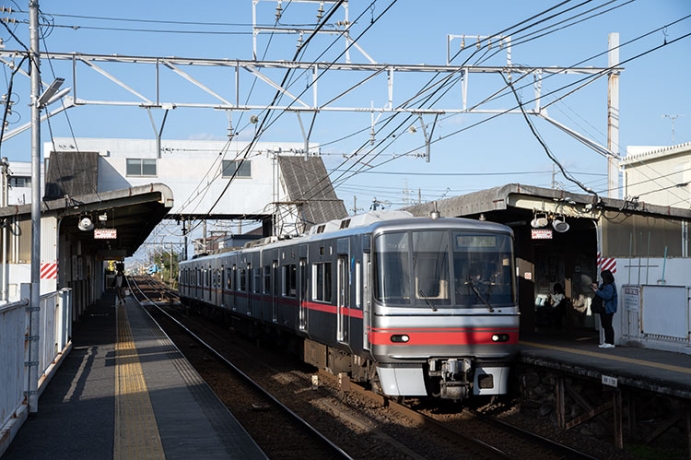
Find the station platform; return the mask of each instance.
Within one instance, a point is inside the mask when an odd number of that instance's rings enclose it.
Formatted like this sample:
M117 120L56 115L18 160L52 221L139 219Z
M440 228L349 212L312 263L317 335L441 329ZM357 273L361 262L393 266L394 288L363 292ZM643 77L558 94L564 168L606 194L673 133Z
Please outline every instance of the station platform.
M645 348L632 345L618 345L614 348L599 349L599 332L594 330L548 331L522 336L519 342L518 362L550 368L574 375L601 380L604 375L607 384L649 391L679 398L691 400L691 355Z
M37 413L31 415L21 428L3 456L3 460L35 459L76 460L100 458L127 459L266 459L266 456L178 350L134 299L128 298L124 305L116 305L115 294L108 292L75 323L73 329L73 348L40 398Z

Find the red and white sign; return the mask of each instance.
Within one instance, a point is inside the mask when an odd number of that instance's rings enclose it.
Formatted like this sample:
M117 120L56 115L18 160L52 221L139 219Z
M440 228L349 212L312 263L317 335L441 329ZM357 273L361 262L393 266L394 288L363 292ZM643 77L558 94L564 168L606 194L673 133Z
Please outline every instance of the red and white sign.
M117 229L101 229L98 228L94 229L94 239L117 239Z
M553 234L551 229L531 229L531 238L534 239L551 239L553 238Z

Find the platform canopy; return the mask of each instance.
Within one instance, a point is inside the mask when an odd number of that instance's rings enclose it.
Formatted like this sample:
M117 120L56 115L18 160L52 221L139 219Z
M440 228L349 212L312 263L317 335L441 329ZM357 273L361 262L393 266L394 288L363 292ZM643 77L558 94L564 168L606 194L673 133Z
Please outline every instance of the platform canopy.
M62 199L42 200L41 207L42 216L52 216L57 218L59 241L69 241L71 247L77 246L82 254L90 254L99 259L121 259L131 256L147 238L154 228L167 214L173 205L173 197L170 188L163 184L148 184L119 190L74 196L65 195ZM31 220L31 204L0 208L0 219L6 219L14 216L21 220ZM42 225L41 233L51 231Z

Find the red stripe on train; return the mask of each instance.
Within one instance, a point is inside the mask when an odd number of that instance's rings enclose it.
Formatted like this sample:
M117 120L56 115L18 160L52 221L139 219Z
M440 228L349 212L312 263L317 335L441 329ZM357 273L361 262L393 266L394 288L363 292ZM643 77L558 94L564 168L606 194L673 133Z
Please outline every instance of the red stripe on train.
M436 329L428 328L420 330L392 330L380 331L372 330L369 334L369 340L372 345L404 345L408 346L415 345L472 345L495 344L518 344L518 328L510 329L471 329L467 328L451 329ZM494 342L491 337L496 334L507 334L509 337L508 341L502 342ZM410 339L406 342L394 342L391 340L392 336L400 336L405 334Z

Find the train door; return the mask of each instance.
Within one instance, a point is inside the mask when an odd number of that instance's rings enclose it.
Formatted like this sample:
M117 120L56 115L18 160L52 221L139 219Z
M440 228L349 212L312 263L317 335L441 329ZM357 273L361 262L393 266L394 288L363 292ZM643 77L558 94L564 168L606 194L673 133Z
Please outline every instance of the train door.
M298 281L299 285L298 294L299 316L299 329L303 331L307 330L308 320L306 303L307 299L307 289L308 285L307 270L307 258L300 258L299 262L298 277L299 277Z
M201 269L197 267L195 267L194 274L194 296L196 300L201 300L200 291L200 283Z
M228 277L228 287L230 291L231 300L230 301L230 307L232 311L235 311L237 307L237 265L234 263L232 266L230 273Z
M219 282L218 291L219 289L220 302L215 305L221 305L221 308L225 308L226 304L226 294L225 283L226 275L225 266L222 264L220 268L219 277Z
M349 316L348 313L350 287L349 278L349 260L347 254L339 254L337 265L337 340L341 343L348 343Z
M252 283L253 279L252 272L252 264L248 262L246 270L246 284L247 290L246 305L247 315L250 316L252 315L252 304L253 304L252 300L253 294L252 296L253 290Z
M369 335L372 323L371 314L372 303L371 302L371 281L372 277L371 270L371 258L370 254L371 246L371 239L370 235L363 235L362 242L362 279L358 283L358 287L362 285L362 305L363 313L362 334L363 342L362 344L363 350L370 350Z
M278 303L279 271L278 260L273 260L272 264L271 275L270 287L271 291L272 315L272 320L274 323L278 322Z

